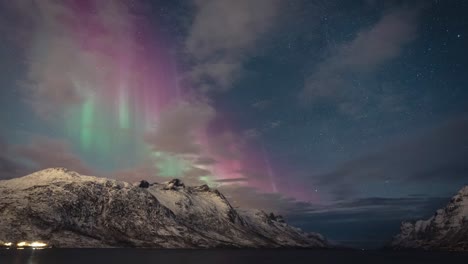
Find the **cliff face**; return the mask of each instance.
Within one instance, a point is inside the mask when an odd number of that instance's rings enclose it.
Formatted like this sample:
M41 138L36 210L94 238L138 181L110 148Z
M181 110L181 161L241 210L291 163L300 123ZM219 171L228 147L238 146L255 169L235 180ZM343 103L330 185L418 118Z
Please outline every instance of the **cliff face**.
M414 223L406 222L402 223L401 230L399 234L395 236L390 247L399 249L403 248L408 249L429 249L452 250L468 250L468 185L462 189L453 197L445 208L439 210L430 218L426 220L420 220Z
M206 186L188 187L176 180L161 184L153 184L142 186L101 178L80 175L65 169L57 168L40 171L24 177L0 182L0 241L45 241L49 244L58 247L144 247L167 248L256 247L327 247L324 238L317 234L303 232L286 224L281 217L259 211L236 211L221 193Z

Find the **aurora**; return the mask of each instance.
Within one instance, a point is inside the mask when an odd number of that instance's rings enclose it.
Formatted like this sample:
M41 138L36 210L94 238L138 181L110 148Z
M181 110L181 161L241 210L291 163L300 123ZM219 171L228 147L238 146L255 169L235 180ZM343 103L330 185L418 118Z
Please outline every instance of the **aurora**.
M468 88L466 49L468 45L466 15L468 8L466 1L453 1L235 0L65 0L0 0L0 180L16 178L44 169L62 167L80 174L107 178L133 183L161 184L177 178L187 186L207 185L220 191L234 207L253 208L283 214L288 223L308 231L316 231L341 244L368 247L383 245L403 220L427 218L466 183L468 144Z

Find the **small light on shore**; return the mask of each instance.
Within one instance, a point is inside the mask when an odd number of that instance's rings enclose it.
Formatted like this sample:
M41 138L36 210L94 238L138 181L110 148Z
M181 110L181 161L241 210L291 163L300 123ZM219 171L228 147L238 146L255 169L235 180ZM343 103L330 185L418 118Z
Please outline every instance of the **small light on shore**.
M18 249L28 247L30 247L34 249L37 248L44 248L48 246L46 243L37 241L32 242L22 241L16 244L16 245ZM11 246L11 243L10 244Z
M17 242L17 247L20 247L29 246L29 243L23 241L18 243Z
M30 245L31 247L36 248L46 247L47 245L46 243L40 242L34 241L36 242L32 242Z

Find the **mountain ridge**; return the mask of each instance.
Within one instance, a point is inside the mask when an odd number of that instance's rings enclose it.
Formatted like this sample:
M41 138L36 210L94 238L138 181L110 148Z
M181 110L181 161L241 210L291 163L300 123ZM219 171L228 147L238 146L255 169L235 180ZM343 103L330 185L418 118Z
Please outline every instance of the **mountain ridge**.
M468 186L464 186L457 194L451 198L449 202L444 208L437 210L433 216L426 220L419 220L415 222L402 222L400 229L400 233L395 236L388 247L395 249L412 249L435 250L445 250L468 251Z
M180 180L144 185L133 184L104 178L82 175L64 168L50 168L19 178L0 181L0 241L45 241L54 247L142 247L165 248L212 248L223 247L246 248L272 248L285 247L318 248L328 247L326 240L319 234L304 232L287 224L282 217L260 211L243 211L234 209L226 198L220 192L205 185L193 187L184 185Z

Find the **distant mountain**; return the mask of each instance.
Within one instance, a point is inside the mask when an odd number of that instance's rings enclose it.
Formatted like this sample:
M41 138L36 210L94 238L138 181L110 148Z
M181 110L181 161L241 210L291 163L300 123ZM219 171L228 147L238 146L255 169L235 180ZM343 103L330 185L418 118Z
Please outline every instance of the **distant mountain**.
M402 223L400 232L392 241L390 247L397 249L428 249L451 250L468 250L468 186L466 186L453 197L445 208L437 210L434 216L427 220L421 220L414 223L406 222Z
M37 172L21 178L0 181L0 241L42 241L56 247L143 247L166 248L203 248L226 247L247 248L278 247L328 247L327 243L321 235L313 233L306 233L285 223L282 217L260 211L236 211L221 193L205 185L196 187L188 187L178 180L174 180L160 184L150 184L145 182L134 184L102 178L86 176L61 168L54 168Z

